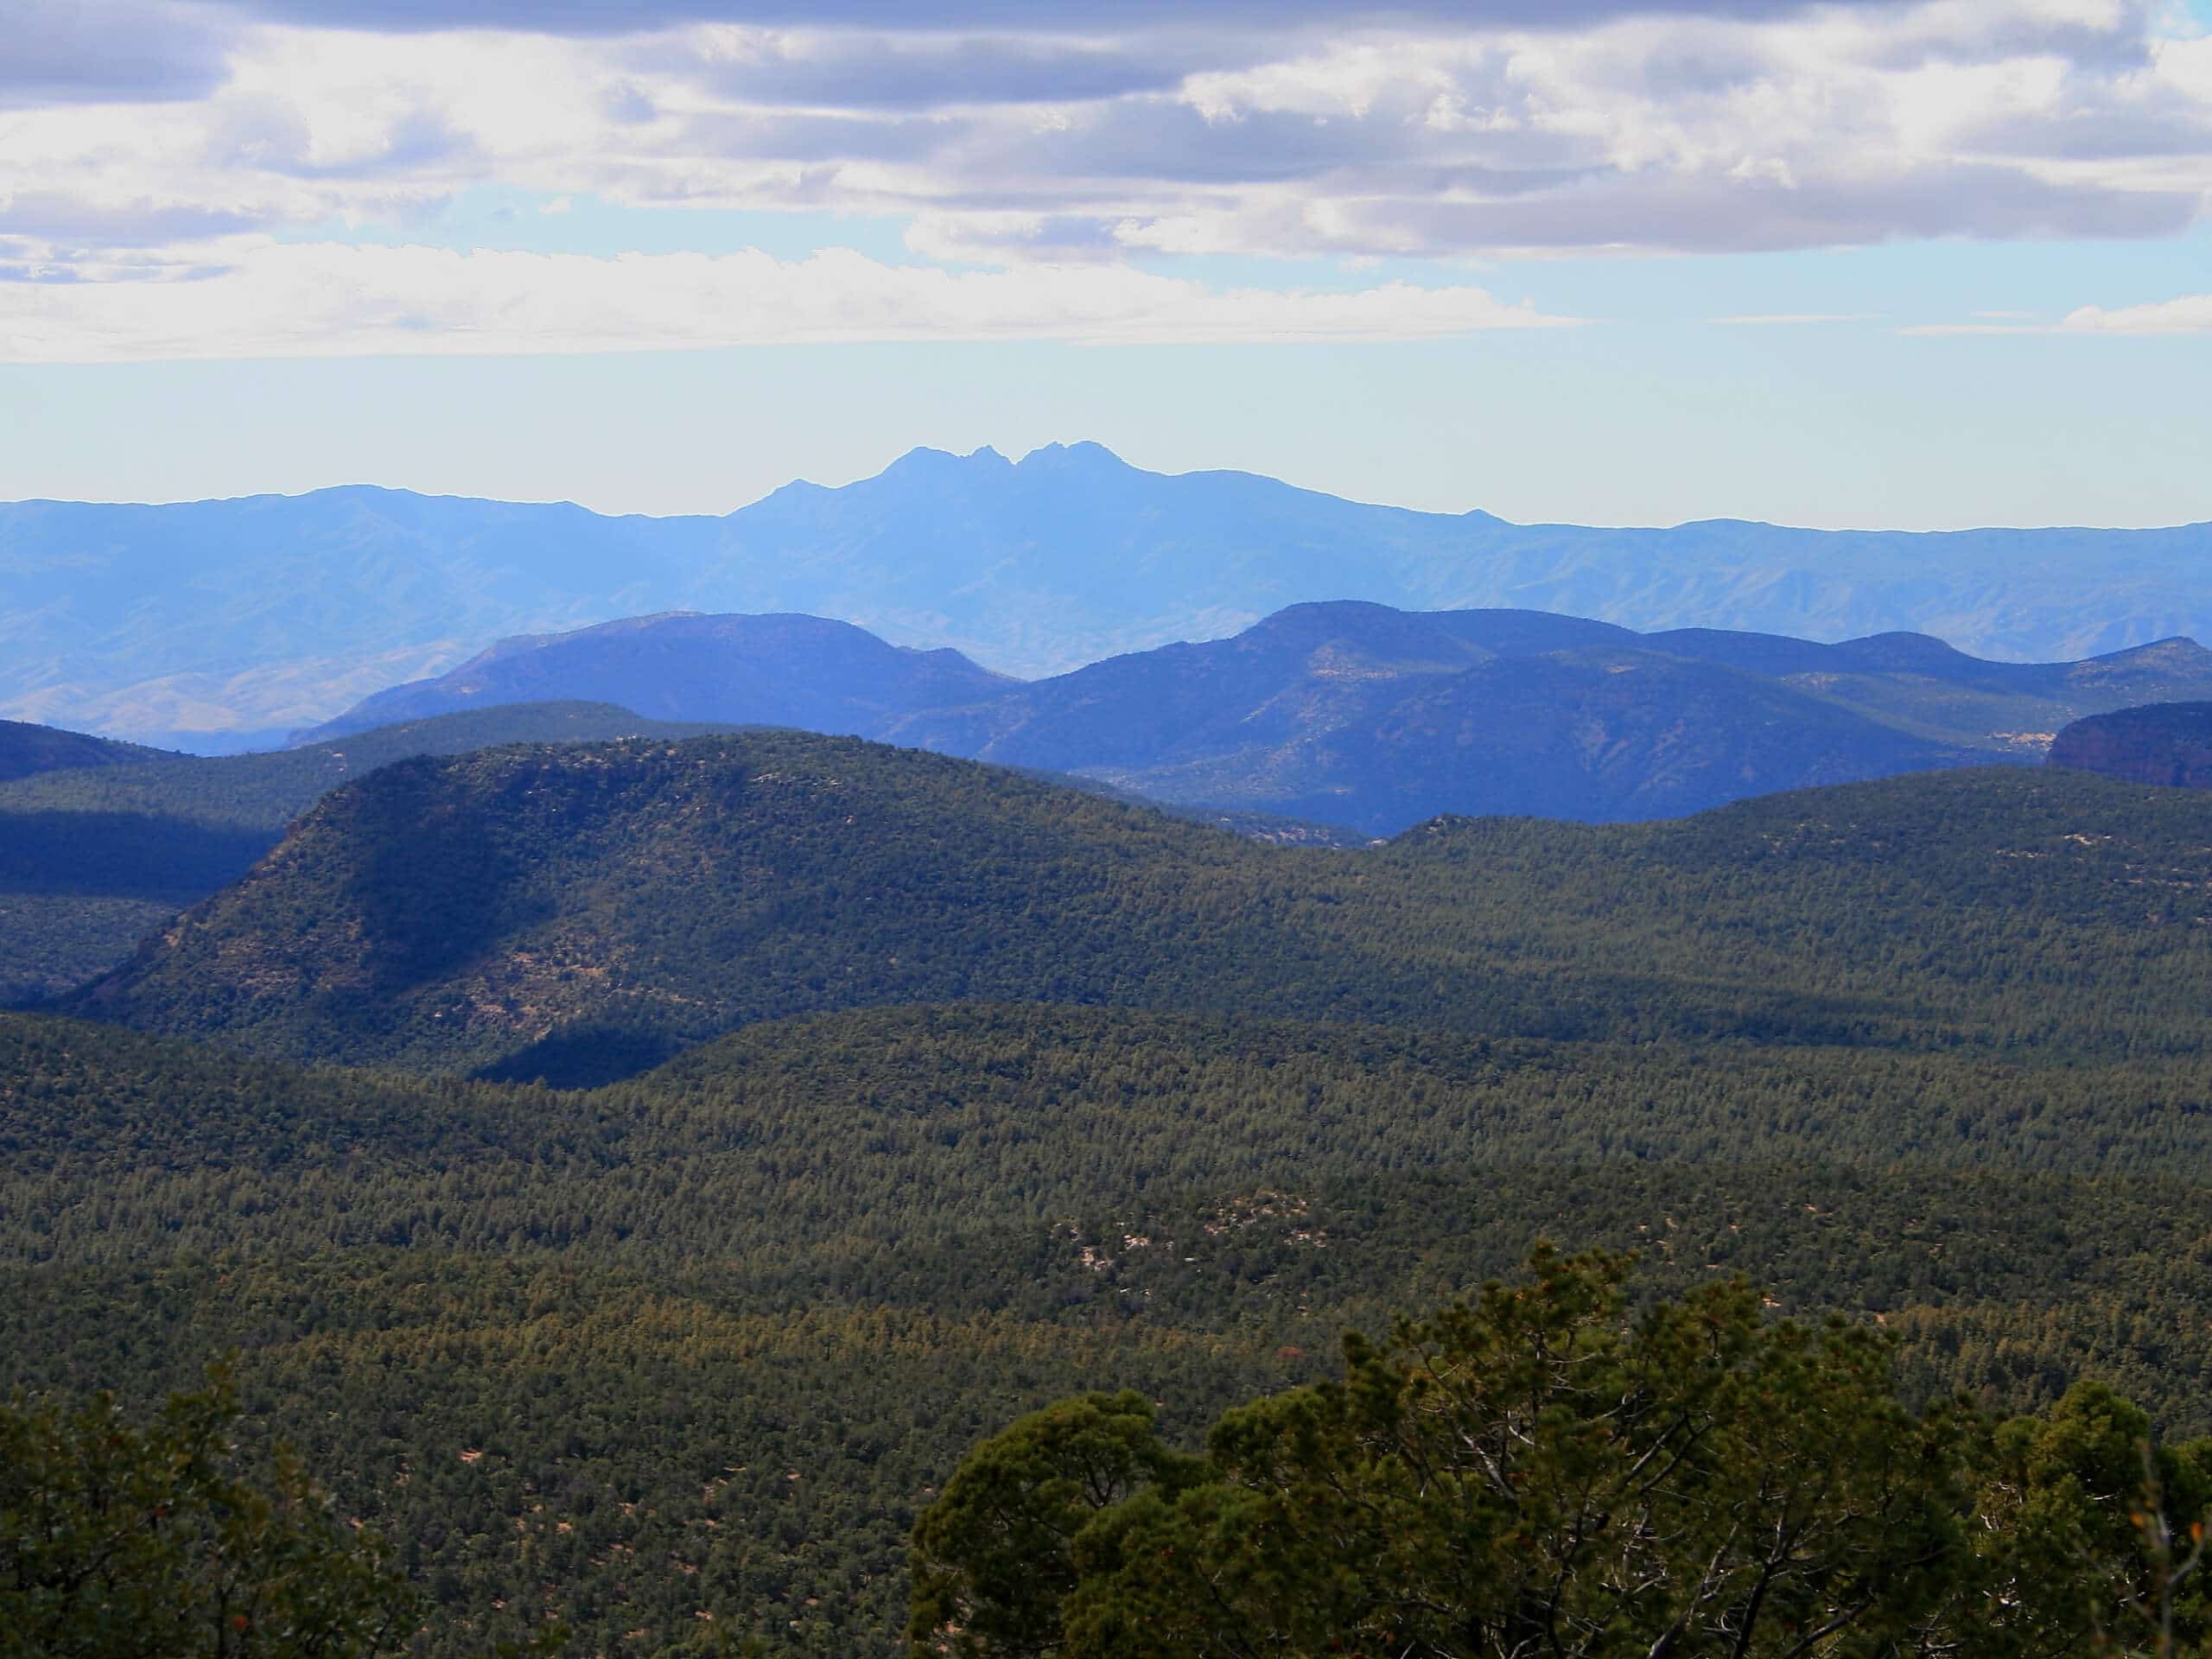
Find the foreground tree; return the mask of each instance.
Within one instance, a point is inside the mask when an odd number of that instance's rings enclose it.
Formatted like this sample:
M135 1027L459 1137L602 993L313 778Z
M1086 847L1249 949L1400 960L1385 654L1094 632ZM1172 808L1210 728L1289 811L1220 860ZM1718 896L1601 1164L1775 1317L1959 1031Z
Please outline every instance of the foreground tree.
M18 1401L0 1406L0 1656L40 1656L41 1659L181 1659L184 1656L359 1659L402 1650L416 1626L414 1595L386 1565L376 1543L340 1524L295 1459L281 1453L258 1478L246 1475L231 1435L239 1412L228 1373L218 1368L205 1390L175 1395L150 1425L134 1426L110 1395L73 1410Z
M1021 1418L974 1452L917 1525L912 1625L946 1651L963 1656L1032 1656L1055 1651L1062 1643L1062 1604L1079 1586L1075 1543L1092 1520L1141 1492L1173 1493L1205 1478L1205 1463L1172 1452L1157 1440L1152 1404L1133 1391L1077 1397Z
M1149 1408L1096 1397L1028 1418L974 1453L916 1529L915 1651L995 1659L1300 1659L1326 1655L1392 1659L1800 1659L1815 1655L2077 1656L2129 1605L2150 1606L2158 1572L2139 1542L2141 1421L2109 1396L2080 1390L2048 1419L1997 1427L1954 1406L1916 1414L1895 1397L1888 1343L1863 1326L1770 1322L1742 1281L1712 1286L1630 1320L1623 1311L1625 1258L1537 1251L1527 1283L1495 1286L1427 1320L1402 1322L1385 1344L1348 1339L1344 1382L1295 1390L1232 1410L1214 1427L1202 1465L1177 1462L1152 1440ZM2169 1648L2200 1638L2202 1610L2183 1592L2160 1604ZM2165 1498L2204 1498L2197 1462L2170 1455L2162 1466Z

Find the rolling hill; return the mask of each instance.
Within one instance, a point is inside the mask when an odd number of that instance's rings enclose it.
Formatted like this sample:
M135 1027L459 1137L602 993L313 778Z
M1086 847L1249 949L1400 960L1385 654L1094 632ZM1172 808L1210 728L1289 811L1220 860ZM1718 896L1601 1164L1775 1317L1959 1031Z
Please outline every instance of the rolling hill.
M50 772L130 765L156 760L160 753L137 746L30 723L0 721L0 785Z
M0 726L0 753L59 759L41 770L0 784L0 1006L32 1001L78 985L118 963L139 940L182 909L239 877L280 838L283 827L330 789L394 760L423 753L450 753L505 743L593 740L640 734L690 737L715 727L651 721L608 704L505 706L413 721L289 751L218 757L161 753L34 727Z
M159 506L35 501L0 505L0 715L162 741L237 747L330 718L370 693L460 664L486 640L674 609L798 612L844 618L904 645L957 648L991 669L1033 676L1179 639L1224 637L1292 603L1357 598L1409 609L1509 606L1603 618L1642 629L1722 626L1834 639L1901 630L1928 632L1996 658L2074 658L2212 630L2200 582L2212 525L2140 531L1987 530L1937 535L1814 531L1727 521L1642 531L1510 524L1484 513L1438 514L1356 504L1243 473L1154 474L1083 443L1045 448L1019 460L916 449L875 476L836 489L797 482L722 518L607 518L578 508L429 497L365 486Z
M0 1386L159 1395L237 1349L255 1437L283 1435L333 1484L342 1515L386 1532L429 1605L425 1659L461 1659L563 1618L576 1653L696 1649L702 1634L807 1659L893 1655L911 1522L972 1443L1021 1410L1082 1389L1140 1388L1179 1444L1230 1401L1331 1376L1336 1338L1513 1269L1535 1237L1639 1250L1644 1295L1750 1274L1780 1312L1880 1320L1908 1396L2024 1410L2094 1375L2145 1401L2165 1434L2212 1429L2202 1382L2212 1338L2206 1206L2212 800L2051 767L1945 771L1767 797L1671 822L1599 827L1506 817L1436 819L1365 852L1274 848L995 766L857 740L780 732L522 745L394 760L327 791L244 879L191 911L69 1007L97 1020L0 1014ZM580 730L622 713L520 709L450 717L454 732L518 717Z
M1993 1045L2033 1032L2056 1049L2103 1052L2117 1039L2108 1012L2067 994L2077 957L2111 958L2107 990L2141 1001L2132 1044L2194 1044L2202 1026L2198 887L2210 878L2200 799L2050 770L1986 769L1766 798L1685 821L1602 830L1515 819L1437 820L1372 853L1274 848L970 762L847 740L769 732L728 738L504 749L399 762L326 797L244 880L191 911L63 1007L88 1015L270 1055L577 1082L621 1074L748 1021L849 1007L986 999L1276 1014L1558 1038L1735 1037L1767 1041Z

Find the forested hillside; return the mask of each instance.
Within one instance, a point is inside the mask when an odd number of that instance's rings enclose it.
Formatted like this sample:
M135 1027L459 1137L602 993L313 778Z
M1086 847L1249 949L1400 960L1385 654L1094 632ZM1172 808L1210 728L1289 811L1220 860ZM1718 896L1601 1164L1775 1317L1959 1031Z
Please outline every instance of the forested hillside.
M82 734L15 721L0 721L0 785L50 772L124 765L158 758L158 752Z
M2059 733L2048 757L2049 765L2096 773L2128 782L2196 789L2212 786L2212 702L2163 702L2088 717L2069 725Z
M1516 1268L1537 1238L1639 1251L1637 1294L1662 1298L1745 1273L1777 1314L1833 1311L1888 1333L1908 1404L1961 1393L1992 1411L2047 1408L2086 1376L2140 1400L2164 1435L2202 1433L2212 1321L2208 798L2045 768L1943 772L1765 798L1675 823L1597 828L1524 819L1442 819L1361 852L1269 846L1001 769L850 740L757 733L523 747L404 760L327 794L261 863L73 1004L103 1020L0 1016L0 1384L155 1399L234 1347L250 1434L288 1438L430 1601L425 1659L456 1659L563 1618L571 1654L692 1651L711 1637L797 1656L891 1656L906 1618L909 1531L971 1447L1029 1408L1085 1389L1136 1389L1179 1447L1233 1402L1336 1374L1338 1338Z
M2185 1050L2205 1033L2202 884L2212 876L2200 800L2052 770L1952 772L1762 799L1678 823L1598 829L1518 819L1440 820L1371 853L1272 848L986 766L848 740L762 733L692 741L504 749L403 762L327 798L246 880L197 908L65 1007L92 1016L277 1056L577 1082L605 1078L749 1020L845 1007L983 999L1288 1014L1511 1035L1999 1046L2031 1039L2067 1052L2114 1052L2116 1008L2128 1010L2131 1047Z
M656 722L611 704L564 703L507 706L406 722L294 750L217 757L163 753L35 727L0 726L0 779L12 754L22 761L15 779L0 783L0 1007L72 988L119 962L137 942L188 906L240 877L277 839L284 827L330 788L406 755L457 753L499 743L581 741L639 734L689 737L716 728Z

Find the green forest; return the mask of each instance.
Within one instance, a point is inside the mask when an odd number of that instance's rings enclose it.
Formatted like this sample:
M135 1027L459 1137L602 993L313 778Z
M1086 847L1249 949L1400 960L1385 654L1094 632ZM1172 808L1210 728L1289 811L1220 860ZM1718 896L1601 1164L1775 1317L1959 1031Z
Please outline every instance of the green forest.
M137 941L182 909L242 876L296 819L327 791L397 760L418 754L460 753L503 743L593 741L639 734L683 738L713 728L650 721L611 704L556 702L494 708L414 721L298 748L222 756L175 753L17 722L0 721L0 1007L61 993L121 962Z
M2136 1502L2135 1440L2157 1439L2176 1510L2198 1502L2199 1440L2212 1433L2211 804L2201 796L2021 770L1942 773L1764 799L1676 823L1595 830L1525 820L1439 821L1371 850L1272 845L991 768L848 741L761 733L410 759L325 796L245 879L150 934L116 974L44 1008L0 1016L0 1383L47 1445L107 1389L121 1421L155 1435L169 1396L203 1401L215 1363L244 1479L306 1516L284 1540L394 1578L416 1601L401 1649L442 1658L534 1641L565 1654L897 1655L927 1622L974 1540L953 1498L1056 1402L1135 1397L1113 1431L1150 1472L1074 1557L1046 1616L1072 1656L1135 1654L1115 1609L1188 1600L1090 1552L1155 1527L1217 1549L1231 1516L1322 1477L1279 1459L1257 1484L1236 1426L1312 1418L1299 1458L1371 1459L1386 1427L1325 1403L1402 1392L1414 1350L1477 1338L1539 1245L1606 1252L1577 1336L1628 1365L1638 1333L1707 1308L1758 1365L1794 1363L1777 1332L1805 1332L1883 1434L1946 1435L1931 1527L1980 1514L2031 1440L2098 1412L2101 1515ZM1458 1637L1332 1603L1312 1618L1442 1655ZM2078 1596L2010 1651L2089 1651ZM1932 1604L1881 1601L1930 1653L1950 1650ZM2137 1595L2144 1560L2104 1540L2095 1569Z

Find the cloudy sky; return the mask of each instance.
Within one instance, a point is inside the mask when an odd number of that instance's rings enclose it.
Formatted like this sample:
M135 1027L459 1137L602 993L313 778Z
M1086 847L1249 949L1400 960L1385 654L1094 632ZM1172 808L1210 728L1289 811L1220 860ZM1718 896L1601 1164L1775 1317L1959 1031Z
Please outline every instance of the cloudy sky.
M1738 515L1821 524L2151 524L2212 517L2212 11L2179 0L1522 0L1356 7L1285 0L12 0L0 21L0 495L163 499L365 481L648 512L725 511L795 475L843 482L916 443L1007 451L1087 436L1161 470L1239 466L1364 499L1592 523Z

